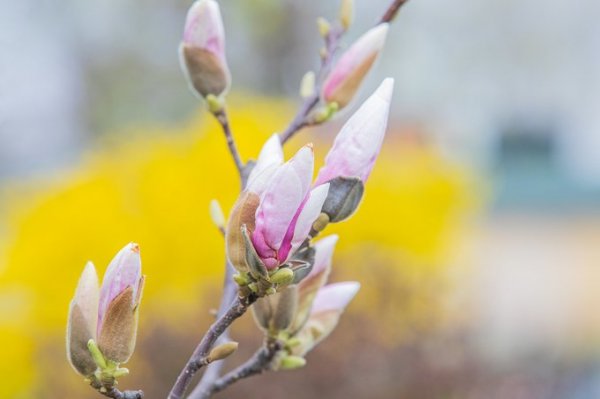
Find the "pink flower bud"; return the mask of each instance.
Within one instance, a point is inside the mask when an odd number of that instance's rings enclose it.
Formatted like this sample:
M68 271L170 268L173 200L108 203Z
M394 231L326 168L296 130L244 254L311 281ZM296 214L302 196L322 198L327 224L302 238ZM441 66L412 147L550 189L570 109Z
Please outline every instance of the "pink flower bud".
M255 228L252 235L252 241L259 256L268 269L273 269L286 262L293 251L307 238L312 224L318 216L327 195L328 186L320 187L310 191L314 161L312 146L305 146L290 160L278 168L261 194L260 203L256 209Z
M362 36L343 54L326 80L323 86L322 97L328 103L336 102L341 109L350 102L358 90L364 78L376 60L384 45L388 29L388 23L383 23L369 30Z
M337 177L354 177L359 178L365 183L372 169L380 150L387 127L389 111L394 82L392 78L386 78L371 97L369 97L344 125L335 140L332 148L326 157L324 166L320 170L315 185L323 184Z
M88 262L79 280L75 295L70 305L67 329L67 356L74 369L81 374L87 376L92 374L96 369L96 365L87 347L87 342L91 339L96 339L96 333L99 293L98 279L94 265L90 262Z
M359 282L342 282L328 285L319 290L314 300L308 319L303 325L300 331L295 334L300 343L297 347L293 349L293 354L302 356L311 350L329 335L334 330L338 323L340 317L346 307L356 294L360 288Z
M105 274L100 292L98 315L98 325L97 329L98 333L101 331L104 318L107 310L114 299L130 287L133 289L132 298L137 298L140 285L142 281L140 252L138 244L130 243L120 250L110 263Z
M313 267L309 274L298 284L299 296L299 301L295 319L291 329L292 332L297 332L306 322L310 313L313 301L317 292L323 287L327 280L331 270L331 265L334 249L338 239L338 235L331 235L320 240L314 245L315 255Z
M180 52L182 69L192 88L203 97L210 95L219 96L228 90L231 82L230 72L227 65L225 53L225 37L223 24L218 3L213 0L196 0L188 11Z

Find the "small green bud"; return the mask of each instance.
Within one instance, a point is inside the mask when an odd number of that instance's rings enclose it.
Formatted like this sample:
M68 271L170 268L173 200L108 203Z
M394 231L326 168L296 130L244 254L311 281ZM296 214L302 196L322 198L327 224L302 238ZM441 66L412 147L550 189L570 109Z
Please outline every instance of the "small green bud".
M223 111L225 104L224 99L220 97L218 97L212 94L208 94L205 98L207 103L208 110L213 114L217 114Z
M267 295L273 295L277 292L275 288L274 287L270 287L266 289L265 294L265 295L269 296Z
M294 272L291 268L285 267L281 267L271 275L270 279L272 283L280 285L284 285L288 284L292 282L294 278Z
M249 284L251 282L250 281L247 276L243 275L244 274L237 273L232 276L234 282L240 286L245 286Z
M320 108L314 113L313 117L313 121L318 124L324 123L332 118L338 110L340 108L336 102L331 102Z
M228 342L217 346L212 349L208 356L209 363L210 362L216 361L224 359L228 357L236 351L238 347L238 342Z
M107 364L106 360L104 356L101 352L98 346L94 340L90 338L87 345L91 355L94 361L99 368L103 369L107 368Z
M315 84L316 76L313 71L308 71L303 77L301 82L300 89L300 96L303 98L307 98L312 96L315 92Z
M324 38L328 36L331 29L330 23L324 18L320 16L317 20L317 24L319 32L320 35Z
M112 373L112 377L117 378L125 376L129 374L129 370L127 368L123 368L117 367Z
M282 357L279 367L280 370L293 370L304 367L306 365L306 361L303 357L297 356L287 356L283 358Z
M302 343L302 342L299 338L293 337L289 339L288 339L285 344L287 348L292 348L296 347Z
M346 30L349 28L353 21L354 17L354 0L343 0L340 8L340 12L339 16L342 27Z
M210 201L209 210L210 215L211 219L217 228L224 231L226 220L219 202L215 199L214 199Z

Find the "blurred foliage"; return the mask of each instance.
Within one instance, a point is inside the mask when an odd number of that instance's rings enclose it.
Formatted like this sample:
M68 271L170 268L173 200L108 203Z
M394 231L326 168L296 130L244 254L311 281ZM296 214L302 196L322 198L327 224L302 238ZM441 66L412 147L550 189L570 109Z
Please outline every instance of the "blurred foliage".
M0 252L0 344L3 360L0 364L0 375L7 377L0 386L1 398L66 397L58 392L67 384L70 398L85 389L78 376L71 372L64 356L63 336L68 305L85 262L92 259L101 274L116 251L131 240L141 244L146 286L141 315L140 349L147 349L146 338L160 343L160 351L166 353L179 344L173 340L156 340L156 336L195 338L208 321L207 309L218 304L224 257L222 239L208 217L208 202L216 197L227 210L237 196L238 180L219 128L211 119L202 117L176 128L139 128L113 135L103 141L76 168L48 178L9 184L2 190ZM353 279L363 282L363 289L350 309L371 319L382 320L374 334L393 346L407 336L407 331L430 328L439 310L444 281L442 265L449 264L463 217L477 204L470 174L444 160L429 146L393 133L389 138L367 187L367 196L355 218L330 230L341 234L333 279ZM239 95L231 105L232 124L244 158L257 154L261 143L289 120L293 110L286 101ZM288 155L306 141L314 140L318 159L322 159L335 130L331 127L300 135L288 149ZM162 354L138 352L135 356L154 362ZM138 377L152 366L134 359ZM181 365L183 357L173 361Z

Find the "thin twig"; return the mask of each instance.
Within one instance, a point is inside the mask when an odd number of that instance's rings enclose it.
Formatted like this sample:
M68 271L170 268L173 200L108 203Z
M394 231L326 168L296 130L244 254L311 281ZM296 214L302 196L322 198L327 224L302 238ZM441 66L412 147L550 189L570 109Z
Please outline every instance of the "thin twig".
M380 23L388 23L393 21L399 10L408 0L395 0L388 8L385 13L382 17L380 21Z
M227 311L231 303L235 300L237 293L237 287L232 278L235 270L228 260L225 265L226 269L223 286L224 286L220 307L217 313L217 318L222 317ZM207 367L200 381L188 397L188 399L197 399L199 394L210 386L213 382L219 378L225 361L221 360L212 363ZM230 340L227 328L215 343L220 344Z
M256 296L250 296L246 297L239 297L232 303L227 312L214 323L210 327L194 351L192 355L181 372L169 394L168 399L181 399L185 393L193 377L197 371L206 363L201 361L209 354L211 349L219 337L234 321L245 313L251 304L255 302L257 298Z
M107 397L115 399L143 399L144 394L141 390L137 391L119 391L117 388L113 387L105 391L98 390L101 394Z
M283 343L276 340L274 341L266 342L252 357L243 364L236 368L217 380L211 385L200 392L194 399L206 399L211 397L212 395L225 389L239 380L259 374L271 369L273 361L277 355L283 348Z
M243 183L245 179L245 166L240 156L235 140L234 140L229 121L225 108L223 108L219 111L214 113L215 117L221 126L225 136L229 150L233 159L241 179Z
M329 73L334 61L336 52L339 48L339 42L345 31L341 26L333 26L325 38L325 51L322 57L320 66L315 83L313 94L305 99L292 121L284 131L280 134L282 146L300 130L305 127L315 124L315 122L309 120L310 114L320 102L320 94L323 83Z

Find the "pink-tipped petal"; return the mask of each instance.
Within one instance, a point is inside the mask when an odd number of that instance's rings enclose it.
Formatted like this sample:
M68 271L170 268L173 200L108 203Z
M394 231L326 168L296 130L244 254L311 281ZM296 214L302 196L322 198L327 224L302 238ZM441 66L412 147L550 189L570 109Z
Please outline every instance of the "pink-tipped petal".
M217 2L213 0L197 0L190 8L187 15L183 37L183 43L187 45L202 49L210 52L217 56L225 64L225 36L223 24L219 6Z
M313 268L307 278L319 274L324 270L331 267L332 259L335 247L338 241L339 236L334 234L321 239L314 245L315 251L315 260Z
M387 127L389 112L394 81L392 78L387 78L344 125L335 140L332 148L326 157L325 164L320 170L315 185L319 185L339 176L360 178L365 183L369 175L380 150Z
M252 236L252 240L259 256L263 259L267 268L272 269L282 262L278 252L281 247L287 232L297 214L299 209L305 201L309 189L313 171L314 158L311 146L305 146L289 161L277 169L268 186L262 195L259 207L256 212L256 226Z
M324 286L324 287L319 290L315 298L311 312L312 315L324 312L331 311L342 312L358 292L360 288L360 284L357 282L341 282Z
M278 167L283 164L284 159L283 150L281 144L280 139L278 134L274 134L267 140L262 148L257 161L248 179L248 189L260 195L268 185L270 179L274 174Z
M98 324L97 328L100 332L104 315L110 304L115 298L129 287L133 287L133 298L136 298L141 278L141 263L140 252L138 244L130 243L120 250L110 263L105 274L100 292L98 315Z

